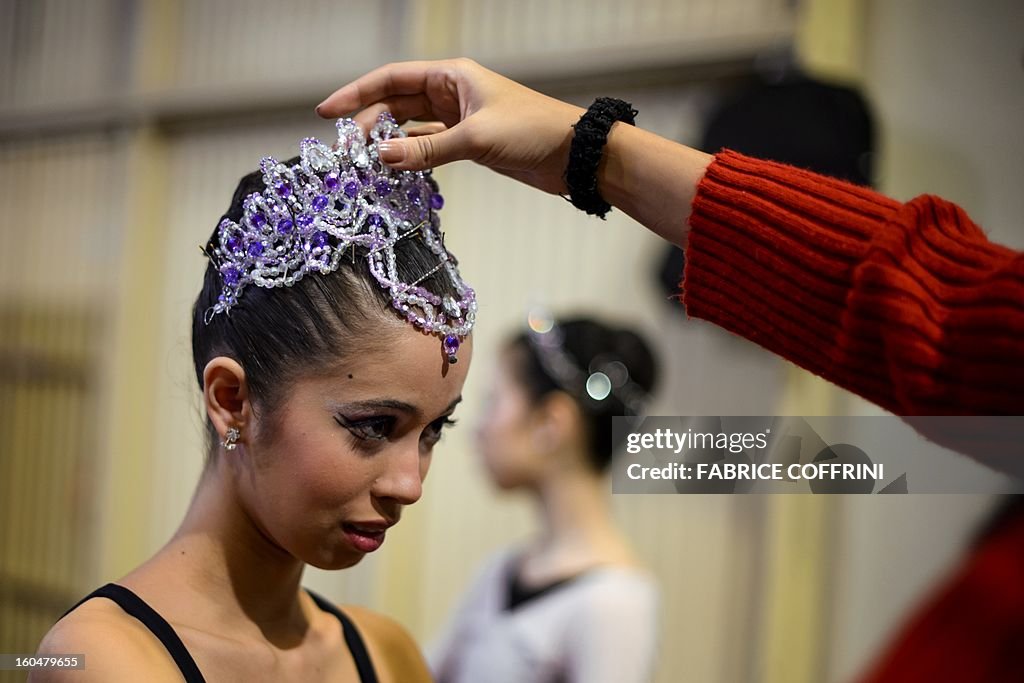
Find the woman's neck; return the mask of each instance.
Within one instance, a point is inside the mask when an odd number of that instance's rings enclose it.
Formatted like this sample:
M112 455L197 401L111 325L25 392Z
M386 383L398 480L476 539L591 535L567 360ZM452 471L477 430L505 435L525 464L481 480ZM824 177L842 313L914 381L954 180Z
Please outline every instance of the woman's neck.
M223 460L204 474L182 523L173 537L141 570L149 567L155 576L171 576L210 609L206 616L224 625L246 621L254 623L270 641L286 641L306 630L308 619L298 598L304 564L275 544L243 508L230 483L231 474Z
M631 562L628 546L611 518L608 488L604 479L598 474L582 468L569 468L551 474L537 487L536 494L542 525L542 531L532 553L537 565L550 567L553 573L558 573L556 567L581 569L594 564ZM537 573L546 573L541 568ZM570 567L576 563L581 567Z

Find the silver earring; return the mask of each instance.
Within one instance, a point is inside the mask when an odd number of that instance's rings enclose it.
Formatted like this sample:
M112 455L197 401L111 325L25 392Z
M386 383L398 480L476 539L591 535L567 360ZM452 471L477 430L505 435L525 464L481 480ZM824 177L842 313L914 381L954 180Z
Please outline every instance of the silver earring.
M240 437L240 431L236 428L232 427L227 429L224 440L220 443L224 448L229 451L235 450L237 446L237 442Z

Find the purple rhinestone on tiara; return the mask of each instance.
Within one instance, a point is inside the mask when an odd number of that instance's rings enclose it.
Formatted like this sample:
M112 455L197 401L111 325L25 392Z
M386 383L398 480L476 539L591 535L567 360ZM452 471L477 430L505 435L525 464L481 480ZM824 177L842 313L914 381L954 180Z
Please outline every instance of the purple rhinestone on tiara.
M460 344L458 337L454 335L447 335L443 341L443 347L445 352L448 357L449 362L453 364L457 362L456 354L459 348Z
M369 143L352 119L337 120L338 141L333 148L312 137L301 141L300 161L290 167L267 156L260 165L267 190L249 195L243 202L243 218L237 223L225 218L219 226L211 257L224 283L218 302L205 313L207 324L219 313L229 314L247 285L269 288L290 286L310 272L331 273L339 267L343 257L355 258L358 247L379 287L389 294L394 308L416 327L440 337L445 355L454 364L461 341L474 326L477 304L474 290L463 281L454 260L445 248L437 212L444 202L428 180L429 172L397 171L379 162L377 142L405 135L391 116L385 112L371 131ZM438 260L434 266L409 283L398 277L396 245L402 239L422 239ZM424 280L444 270L459 295L441 298L421 285Z

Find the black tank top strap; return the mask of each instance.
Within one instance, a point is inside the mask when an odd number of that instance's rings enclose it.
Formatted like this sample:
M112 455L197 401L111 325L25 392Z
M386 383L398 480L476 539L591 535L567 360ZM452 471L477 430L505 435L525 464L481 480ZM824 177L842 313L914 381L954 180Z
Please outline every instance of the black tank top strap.
M194 660L171 625L135 593L121 585L109 583L90 593L63 614L62 618L88 600L98 597L110 599L129 615L137 619L158 638L172 657L182 674L186 683L205 683L205 679ZM341 623L345 640L354 660L361 683L378 683L378 679L364 642L354 623L334 605L307 588L306 590L319 608L334 615Z
M170 624L136 594L130 590L117 584L109 583L95 590L62 615L62 618L89 599L100 597L112 600L128 614L137 619L158 638L170 654L184 677L185 683L205 683L205 679L201 673L196 663Z
M307 588L307 592L314 601L321 609L334 615L341 623L345 640L353 657L360 679L361 683L378 683L378 679L364 642L355 625L351 620L333 604Z

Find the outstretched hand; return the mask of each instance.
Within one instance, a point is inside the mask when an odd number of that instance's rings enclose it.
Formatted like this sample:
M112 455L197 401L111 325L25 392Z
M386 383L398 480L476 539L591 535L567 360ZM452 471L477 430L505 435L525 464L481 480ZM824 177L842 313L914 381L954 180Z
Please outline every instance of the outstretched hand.
M379 147L382 161L397 169L422 170L458 160L471 160L546 192L560 194L566 191L563 178L573 131L572 126L585 110L537 92L487 69L467 58L449 60L400 62L378 68L337 90L317 107L317 113L326 119L350 115L367 131L382 112L390 112L401 125L410 120L423 123L408 130L410 137L388 141Z
M564 178L575 124L585 110L534 91L485 68L468 58L450 60L399 62L380 67L337 90L316 108L325 119L351 115L367 132L382 112L390 112L400 124L415 120L422 123L408 130L410 137L386 141L377 147L383 162L402 170L422 170L465 158L552 194L566 194ZM684 247L691 201L711 156L635 127L619 123L611 127L597 174L598 189L603 198L655 233L677 245Z

